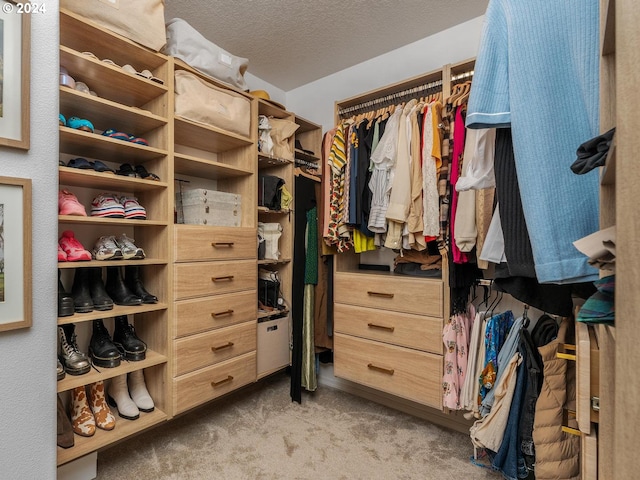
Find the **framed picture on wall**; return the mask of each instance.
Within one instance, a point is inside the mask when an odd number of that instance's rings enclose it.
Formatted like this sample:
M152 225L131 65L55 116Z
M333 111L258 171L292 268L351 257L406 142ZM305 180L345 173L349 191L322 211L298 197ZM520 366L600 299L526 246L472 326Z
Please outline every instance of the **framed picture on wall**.
M32 323L32 282L31 259L32 254L31 221L31 180L11 177L0 177L0 331L29 327Z
M0 146L5 146L28 150L30 146L29 130L30 88L30 16L32 12L24 11L32 9L35 4L29 2L17 3L0 0Z

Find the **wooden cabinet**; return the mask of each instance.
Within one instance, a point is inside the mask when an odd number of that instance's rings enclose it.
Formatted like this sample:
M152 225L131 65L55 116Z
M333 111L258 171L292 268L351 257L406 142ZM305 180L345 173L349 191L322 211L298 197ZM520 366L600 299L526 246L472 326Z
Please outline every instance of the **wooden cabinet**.
M289 207L276 210L264 206L265 202L258 198L256 205L259 223L275 226L281 232L277 242L278 256L267 254L265 259L258 259L258 276L260 271L276 272L280 282L280 295L281 301L280 308L260 307L258 311L258 323L267 322L274 318L288 315L292 299L293 259L293 239L294 231L293 202ZM262 181L263 176L275 176L284 180L284 186L291 195L295 196L294 179L294 135L287 140L288 149L285 155L279 156L269 153L259 151L257 155L258 175L258 182ZM289 365L289 342L287 337L279 336L277 342L267 342L264 336L258 336L258 356L262 358L282 359L282 361L268 362L261 362L261 368L257 373L259 379ZM267 101L258 99L258 114L269 119L278 119L293 123L295 122L294 114L278 107ZM263 191L259 184L258 191ZM270 351L265 357L265 350ZM260 291L257 298L260 302Z
M100 236L125 234L145 251L146 259L140 260L58 262L65 290L70 291L75 274L80 268L139 265L146 290L158 297L159 303L132 307L115 305L112 310L81 313L58 318L58 325L74 324L80 350L87 353L93 320L102 319L108 330L113 334L113 317L127 314L129 322L135 325L137 335L147 343L146 359L139 361L124 361L116 368L93 369L87 374L76 376L68 375L57 383L57 390L65 400L70 389L100 381L108 383L111 378L137 370L144 370L147 387L155 403L155 411L141 414L139 419L132 421L116 416L116 428L111 431L97 430L93 437L75 436L75 446L65 450L58 447L57 464L61 465L165 421L173 413L168 391L170 346L168 342L171 292L169 282L170 169L168 105L169 101L169 69L167 57L144 48L62 8L60 12L60 64L76 82L84 82L96 96L65 86L59 87L60 113L67 119L73 116L89 120L95 128L93 134L61 125L59 130L60 158L64 164L59 167L59 188L72 192L84 206L89 216L58 215L59 234L69 229L89 252ZM136 220L92 217L90 211L91 201L103 192L136 198L146 210L147 220ZM99 161L116 170L124 163L142 166L159 177L160 181L116 175L111 173L67 167L69 160L79 157ZM146 139L148 146L103 136L101 132L110 128ZM165 82L160 84L126 72L119 65L130 64L139 71L147 69ZM119 66L106 63L102 59L110 59Z
M256 220L257 182L256 176L257 100L224 84L201 74L179 60L171 58L170 63L171 78L175 71L182 70L198 77L207 84L245 96L251 105L250 136L246 137L220 127L192 121L174 114L173 95L170 110L173 137L170 143L173 155L172 171L175 194L180 195L184 188L204 188L238 195L241 199L240 220L238 227L178 224L172 226L172 285L175 314L171 331L173 339L172 378L172 399L174 412L181 413L256 380L257 248Z

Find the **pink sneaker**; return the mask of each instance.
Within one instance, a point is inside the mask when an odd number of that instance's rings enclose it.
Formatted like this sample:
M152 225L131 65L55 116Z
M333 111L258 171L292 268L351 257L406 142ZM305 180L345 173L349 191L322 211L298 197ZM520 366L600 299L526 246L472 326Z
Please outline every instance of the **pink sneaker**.
M66 190L61 190L59 193L59 215L68 215L83 216L87 216L85 208L78 200L76 196L72 193Z
M63 232L58 244L67 255L67 261L88 261L92 260L91 253L87 251L75 237L73 231L69 230Z
M67 255L60 245L59 243L58 246L58 262L63 262L67 261Z

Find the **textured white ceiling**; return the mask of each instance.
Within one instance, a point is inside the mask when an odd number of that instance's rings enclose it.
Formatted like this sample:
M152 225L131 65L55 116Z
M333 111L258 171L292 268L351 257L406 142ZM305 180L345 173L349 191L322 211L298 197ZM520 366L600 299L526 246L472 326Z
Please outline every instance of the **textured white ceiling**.
M489 0L240 0L165 0L166 19L183 18L211 41L233 54L249 59L249 72L285 91L290 90L484 14Z

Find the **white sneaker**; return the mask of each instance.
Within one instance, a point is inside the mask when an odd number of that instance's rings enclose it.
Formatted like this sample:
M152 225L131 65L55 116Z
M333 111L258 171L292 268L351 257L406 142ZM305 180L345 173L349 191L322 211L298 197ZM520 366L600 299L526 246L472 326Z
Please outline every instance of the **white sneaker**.
M123 251L117 243L114 236L101 236L96 242L92 252L93 257L97 260L115 260L123 258Z
M134 244L134 239L129 238L124 233L115 238L115 242L122 252L124 260L140 259L144 259L146 255L142 248L138 247Z
M142 370L135 370L137 371L130 372L128 376L128 385L131 398L141 412L149 412L153 411L155 407L154 402L149 393L146 387L144 376Z

